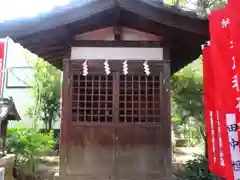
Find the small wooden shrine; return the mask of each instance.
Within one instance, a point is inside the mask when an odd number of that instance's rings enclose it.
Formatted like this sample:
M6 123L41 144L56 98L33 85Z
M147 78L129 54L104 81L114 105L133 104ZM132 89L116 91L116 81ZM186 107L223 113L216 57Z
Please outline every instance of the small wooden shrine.
M7 133L7 129L8 121L11 120L21 120L21 117L19 115L14 102L12 98L13 97L8 97L10 98L0 98L0 137L2 141L1 144L1 150L4 154L5 149L5 145Z
M208 39L208 22L199 18L196 14L160 4L156 1L134 0L97 0L79 1L75 0L65 7L59 8L48 14L28 20L22 20L14 22L7 22L0 25L0 37L9 36L26 48L49 61L53 65L63 70L63 97L61 123L60 158L60 167L59 178L65 180L89 180L98 179L135 180L166 179L171 177L171 163L172 159L171 136L170 89L169 85L170 75L198 57L201 51L200 45Z

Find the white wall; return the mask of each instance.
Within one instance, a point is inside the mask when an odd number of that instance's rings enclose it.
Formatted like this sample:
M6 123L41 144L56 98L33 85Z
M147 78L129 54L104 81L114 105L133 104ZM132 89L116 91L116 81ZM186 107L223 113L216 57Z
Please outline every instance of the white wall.
M81 60L85 59L90 60L105 60L103 59L110 60L163 60L163 48L120 48L114 47L110 48L102 47L72 47L71 50L71 59L74 60Z
M78 59L97 60L101 59L101 60L105 59L118 60L122 59L123 60L163 60L163 48L124 48L115 47L111 48L95 47L72 47L71 52L71 59L77 60ZM157 41L161 40L161 37L148 33L143 32L128 28L122 27L122 40L131 41ZM106 28L77 35L75 37L76 40L102 40L109 41L114 39L113 27L108 27L110 28Z
M15 43L10 39L8 41L8 46L6 56L6 68L4 73L5 79L3 86L4 86L3 95L5 97L7 97L12 96L15 103L17 109L22 119L19 124L22 126L27 127L31 127L32 125L31 121L28 117L24 115L25 113L26 106L31 103L32 103L32 99L30 95L30 89L28 88L7 88L7 84L8 80L7 73L9 73L8 77L9 76L14 77L14 75L10 75L10 71L9 68L14 67L27 67L29 66L25 58L24 53L24 49L20 45ZM19 123L14 122L10 122L8 127L14 127ZM18 73L18 76L28 76L28 74L24 74L24 72L23 72ZM23 79L20 77L19 77L19 78Z
M32 122L30 118L26 116L25 111L26 113L26 108L29 104L33 103L33 98L32 100L30 88L20 88L11 88L6 86L9 85L13 85L15 84L19 86L26 84L23 82L29 80L34 77L33 76L33 70L27 60L29 58L37 58L35 57L38 57L31 53L30 57L29 57L29 53L27 54L23 47L19 44L15 43L10 39L8 41L8 50L6 54L6 68L4 73L5 79L3 86L4 86L3 95L5 97L7 97L12 96L15 103L17 109L22 119L19 123L15 122L14 121L10 122L8 127L15 127L18 125L25 127L32 127ZM54 128L59 128L60 126L60 122L57 122L54 126ZM13 69L17 68L18 66L17 71ZM11 70L9 69L14 68ZM15 77L17 76L18 78Z

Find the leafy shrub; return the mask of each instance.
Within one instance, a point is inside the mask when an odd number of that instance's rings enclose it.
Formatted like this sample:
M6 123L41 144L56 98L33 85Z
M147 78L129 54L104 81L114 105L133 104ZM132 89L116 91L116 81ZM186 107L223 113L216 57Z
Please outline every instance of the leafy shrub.
M7 142L6 144L8 152L15 153L17 157L17 166L21 168L23 171L30 172L35 172L38 165L41 160L41 157L47 153L52 150L54 144L53 135L52 133L41 133L33 129L15 128L17 129L9 129L8 133Z
M219 180L222 178L216 177L212 172L211 174L208 170L208 161L204 156L200 155L195 155L195 159L189 161L185 164L184 169L183 171L178 173L177 175L177 179L180 180Z
M17 154L20 152L22 148L21 149L22 144L20 142L20 138L19 138L21 135L23 131L24 133L25 129L21 128L9 128L7 132L6 149L8 153L12 153Z
M59 147L60 135L60 129L53 129L52 132L53 130L53 135L54 141L53 150L55 151L59 151ZM40 129L40 133L41 132L43 133L48 132L46 129Z
M176 142L176 147L188 147L189 143L188 144L188 139L177 139Z

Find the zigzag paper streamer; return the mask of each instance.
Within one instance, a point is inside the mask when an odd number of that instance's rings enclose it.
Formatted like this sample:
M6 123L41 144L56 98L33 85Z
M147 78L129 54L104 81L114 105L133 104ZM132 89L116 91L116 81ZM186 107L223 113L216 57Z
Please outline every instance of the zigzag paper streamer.
M127 75L128 73L128 66L127 61L124 61L123 64L123 71L124 75Z
M88 73L88 68L87 61L86 59L82 65L83 67L83 76L86 76Z
M147 61L146 60L143 64L145 74L148 76L150 73L150 69L148 63L147 65Z
M107 59L104 63L105 72L108 76L111 72L110 69L110 67Z

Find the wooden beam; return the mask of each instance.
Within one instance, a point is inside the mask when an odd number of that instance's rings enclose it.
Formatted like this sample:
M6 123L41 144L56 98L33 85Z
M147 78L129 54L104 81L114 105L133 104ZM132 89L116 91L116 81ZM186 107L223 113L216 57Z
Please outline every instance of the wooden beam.
M68 48L70 43L71 38L72 39L67 30L63 30L65 31L56 31L56 35L55 32L47 32L31 37L20 39L19 42L22 46L28 49L37 53L37 54L41 54L42 52L49 51L53 50L60 49ZM60 33L62 32L63 34ZM50 35L51 34L53 35Z
M88 68L89 74L105 74L104 65L105 60L89 60L88 63ZM141 60L137 61L128 61L128 72L129 76L131 74L145 75L143 64L145 60ZM150 71L152 75L159 75L159 71L160 73L163 69L166 62L167 61L153 61L149 60L148 62L149 68L150 66ZM110 60L108 61L111 71L114 72L118 72L121 74L123 74L123 68L122 68L124 60ZM82 70L82 63L85 61L83 60L71 60L72 67L72 71L77 72L81 72Z
M69 35L68 29L64 26L56 28L55 28L48 30L35 33L30 35L22 36L18 38L15 38L19 41L24 41L33 42L35 43L39 41L40 40L53 40L57 38L60 39L66 39Z
M68 27L73 35L75 35L83 33L100 29L108 27L115 26L119 17L118 18L118 14L116 14L116 11L119 9L115 7L108 10L107 10L103 13L101 13L95 14L88 18L83 21L84 20L77 21L73 23L68 25ZM107 18L107 22L106 20Z
M60 69L62 68L62 58L64 57L60 57L58 58L53 60L49 60L48 62L57 68Z
M163 41L103 41L85 40L73 40L71 44L72 47L162 47L164 46Z
M115 26L113 29L114 39L117 41L121 41L122 39L122 28L119 26Z
M172 33L172 29L174 29L163 24L157 23L145 17L140 16L132 12L130 12L127 10L122 10L121 17L121 24L122 26L134 29L148 33L150 33L159 36L167 36Z
M60 57L62 57L66 54L65 53L59 52L56 53L48 54L39 55L39 57L41 57L45 59L45 60L56 59Z
M58 39L56 38L58 37L52 38L54 39L42 40L40 37L39 40L37 35L36 37L31 39L29 38L30 39L20 40L21 41L17 40L17 42L18 42L23 46L27 47L28 48L41 46L45 46L45 44L48 45L55 45L60 43Z
M43 46L39 47L29 48L29 50L38 54L38 55L47 54L51 54L53 52L66 51L64 50L68 47L60 46L48 46L46 45L45 47L41 47Z
M176 9L174 12L172 8L167 8L163 6L165 5L154 6L142 1L143 0L116 0L120 7L130 12L136 13L140 16L150 19L156 23L160 23L170 27L181 29L185 31L193 32L197 34L205 36L209 36L208 24L208 20L203 20L199 18L188 16L186 12L184 13L176 13Z

